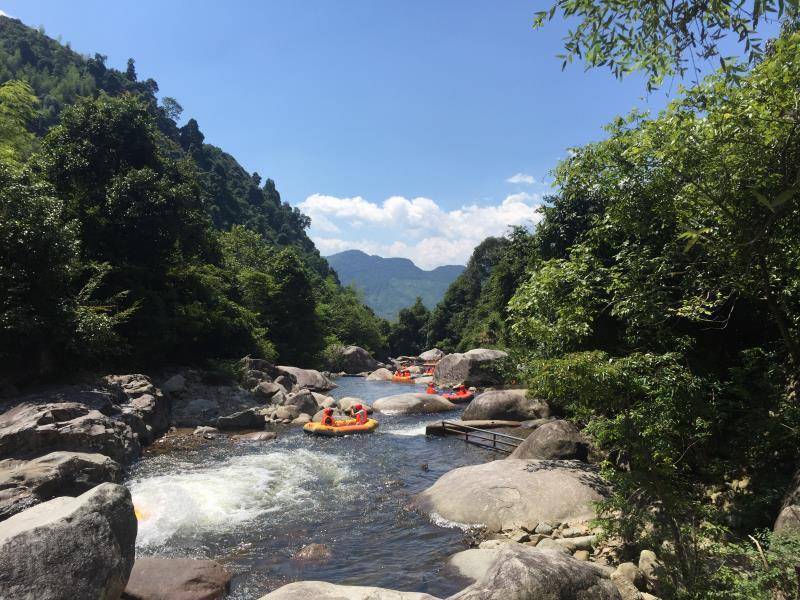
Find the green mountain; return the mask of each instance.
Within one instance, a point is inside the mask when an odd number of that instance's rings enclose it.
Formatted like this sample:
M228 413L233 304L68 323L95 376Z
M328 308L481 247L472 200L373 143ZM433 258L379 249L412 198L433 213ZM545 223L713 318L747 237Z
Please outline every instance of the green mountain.
M443 297L445 292L452 282L465 270L462 265L447 265L428 271L419 268L410 260L403 258L386 258L375 255L370 255L358 250L349 250L326 257L328 262L337 273L342 284L348 285L352 284L364 293L365 303L375 311L377 315L390 320L395 320L400 309L412 305L417 297L421 297L426 307L433 308Z

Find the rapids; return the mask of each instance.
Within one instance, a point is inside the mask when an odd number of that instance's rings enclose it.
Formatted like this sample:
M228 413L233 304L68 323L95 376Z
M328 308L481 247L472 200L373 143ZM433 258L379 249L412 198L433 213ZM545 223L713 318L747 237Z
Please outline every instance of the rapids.
M240 600L255 598L287 582L304 578L345 584L382 586L401 590L426 592L443 597L458 589L437 574L449 555L465 548L464 531L437 526L424 516L403 509L411 495L425 488L450 469L498 458L495 454L454 439L425 437L425 424L441 418L458 418L458 412L424 416L376 415L381 425L374 434L331 438L312 437L293 427L280 429L276 443L233 443L225 435L192 449L147 455L134 466L127 483L141 518L137 540L137 554L218 559L234 574L231 597ZM407 387L385 382L368 382L360 378L339 378L331 396L356 396L370 402L380 397L406 391ZM308 542L328 545L333 557L326 563L299 563L291 557Z

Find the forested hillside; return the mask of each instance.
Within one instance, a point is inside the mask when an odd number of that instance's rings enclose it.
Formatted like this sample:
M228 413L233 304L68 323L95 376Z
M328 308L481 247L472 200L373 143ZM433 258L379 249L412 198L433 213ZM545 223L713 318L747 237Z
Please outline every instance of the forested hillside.
M129 366L235 358L247 353L309 366L321 362L326 345L353 342L380 353L386 339L380 322L353 291L340 287L335 275L306 234L309 219L281 199L273 181L245 171L231 155L207 143L195 119L178 126L182 110L176 99L157 99L158 84L152 79L140 81L132 58L125 73L106 67L104 56L85 57L13 19L0 16L0 161L0 257L0 287L11 292L0 299L0 357L4 371L18 374L51 373L68 368L124 363Z
M459 351L479 344L509 348L531 394L545 399L589 433L604 457L604 475L614 484L615 494L603 507L606 531L624 539L632 548L659 547L666 563L665 598L774 598L792 587L796 542L768 534L797 464L800 423L796 389L800 360L800 147L798 103L800 84L800 37L791 23L750 72L722 72L685 91L658 116L633 112L610 123L606 140L579 148L555 170L557 189L543 210L545 217L534 232L518 230L501 239L490 238L476 249L464 273L452 285L430 319L429 344Z
M349 250L326 257L344 285L353 285L363 292L365 303L373 309L380 317L391 320L396 320L400 309L411 306L419 296L427 308L432 309L442 298L446 289L465 268L458 265L449 265L441 266L429 271L422 270L407 258L387 258L367 254L358 250Z

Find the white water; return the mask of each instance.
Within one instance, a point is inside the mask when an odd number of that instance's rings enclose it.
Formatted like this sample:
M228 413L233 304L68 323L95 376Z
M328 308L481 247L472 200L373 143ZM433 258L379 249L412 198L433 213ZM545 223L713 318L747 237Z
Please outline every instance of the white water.
M385 434L403 436L424 436L426 433L426 424L424 423L420 425L413 424L409 425L399 426L381 431L380 428L378 431Z
M176 534L190 535L210 532L225 533L251 521L270 522L279 518L276 511L293 513L295 517L321 509L322 501L328 505L332 499L349 500L357 493L357 487L346 483L354 475L341 457L302 449L232 457L224 461L200 467L187 464L186 468L173 473L132 480L129 485L135 506L140 515L137 543L139 547L161 546Z

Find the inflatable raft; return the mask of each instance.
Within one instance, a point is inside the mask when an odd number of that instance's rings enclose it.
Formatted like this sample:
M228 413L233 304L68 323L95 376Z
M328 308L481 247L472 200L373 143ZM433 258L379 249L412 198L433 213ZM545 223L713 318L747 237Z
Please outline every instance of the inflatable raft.
M413 383L413 378L411 375L405 376L397 375L395 374L392 378L393 383L394 382L403 383Z
M345 420L337 420L335 426L329 426L316 422L311 422L304 425L303 430L307 433L311 434L331 437L362 433L372 433L378 426L378 422L373 419L368 419L366 423L360 425L356 424L355 418Z
M467 392L458 392L446 393L442 394L443 397L452 402L465 402L470 401L474 398L474 394L470 392L466 391Z

